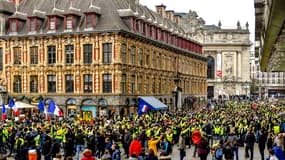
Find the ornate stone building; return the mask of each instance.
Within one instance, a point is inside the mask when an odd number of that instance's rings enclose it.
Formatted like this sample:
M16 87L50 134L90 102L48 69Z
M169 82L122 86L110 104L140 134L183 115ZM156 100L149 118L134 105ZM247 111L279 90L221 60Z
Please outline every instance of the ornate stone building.
M114 112L125 114L136 110L138 96L154 96L174 110L175 102L173 92L176 87L182 88L182 98L190 95L205 96L207 88L206 78L207 60L202 54L202 46L199 42L192 40L178 24L180 17L174 16L173 11L165 11L165 5L157 6L158 13L153 11L133 0L59 0L50 1L42 0L24 0L15 8L14 3L4 0L0 0L1 5L9 6L0 8L1 28L0 36L1 80L1 85L5 87L9 95L19 100L26 100L30 102L35 102L42 96L47 106L51 98L68 115L80 110L87 116L94 116Z
M215 25L205 25L205 21L198 16L196 12L190 10L189 13L182 13L178 14L182 17L182 25L186 30L187 34L192 37L196 40L203 44L203 53L206 58L207 56L208 62L207 78L208 86L208 98L216 98L220 97L229 98L236 95L250 95L250 68L249 61L250 49L251 43L249 37L250 34L247 23L243 28L238 21L235 29L234 27L228 28L223 28L220 21L217 26Z

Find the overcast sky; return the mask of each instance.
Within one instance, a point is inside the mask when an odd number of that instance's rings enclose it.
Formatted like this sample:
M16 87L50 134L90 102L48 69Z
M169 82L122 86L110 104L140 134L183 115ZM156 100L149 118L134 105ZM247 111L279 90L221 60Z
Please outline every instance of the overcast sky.
M189 10L193 10L197 12L198 16L203 18L206 22L206 24L213 24L217 25L219 20L221 20L223 29L223 26L227 28L232 27L236 27L238 19L243 28L248 21L251 34L251 41L255 40L254 39L254 25L255 21L254 12L254 0L140 0L141 4L146 6L154 11L156 5L164 4L166 6L166 10L173 10L176 12L189 12Z

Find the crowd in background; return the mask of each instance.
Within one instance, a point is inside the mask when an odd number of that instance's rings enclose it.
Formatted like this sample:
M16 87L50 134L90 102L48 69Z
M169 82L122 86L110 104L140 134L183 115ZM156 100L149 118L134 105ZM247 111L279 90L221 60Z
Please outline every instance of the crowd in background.
M117 115L96 117L92 123L81 122L79 118L64 118L60 120L55 117L48 121L41 115L37 114L19 121L8 119L0 123L0 151L3 159L6 157L12 157L16 160L29 160L29 154L31 150L36 152L38 160L42 159L46 160L59 159L94 160L92 159L113 160L127 159L136 160L144 160L171 159L174 149L179 151L179 155L175 159L183 160L186 157L195 157L205 160L210 157L217 160L237 160L246 158L253 160L254 154L260 154L261 160L270 159L284 160L284 148L285 146L283 132L285 132L285 124L282 118L278 114L284 112L285 108L281 103L271 104L259 101L254 103L237 103L232 101L228 101L220 105L210 105L189 111L181 111L171 112L167 111L159 112L154 112L150 111L140 116L136 115L130 116L121 116ZM239 147L245 147L244 157L239 157ZM187 153L187 147L194 147L194 153ZM254 144L258 144L259 151L254 150ZM267 156L269 152L270 157Z

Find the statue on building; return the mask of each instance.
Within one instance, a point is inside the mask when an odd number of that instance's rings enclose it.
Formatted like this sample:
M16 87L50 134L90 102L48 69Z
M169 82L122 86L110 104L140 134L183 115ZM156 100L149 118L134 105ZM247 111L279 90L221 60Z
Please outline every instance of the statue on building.
M219 19L218 26L220 29L222 25L222 24L220 20Z
M226 75L231 76L233 73L233 68L232 57L230 56L228 56L225 61L225 69Z
M238 21L237 24L237 29L241 29L240 21Z

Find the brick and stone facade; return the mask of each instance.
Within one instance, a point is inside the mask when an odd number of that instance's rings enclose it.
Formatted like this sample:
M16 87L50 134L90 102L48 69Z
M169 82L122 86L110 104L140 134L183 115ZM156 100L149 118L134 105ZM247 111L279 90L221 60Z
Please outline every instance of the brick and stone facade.
M47 4L50 2L43 0L25 0L19 4L18 10L14 12L13 8L5 11L1 18L5 19L5 23L1 23L0 48L3 65L1 72L1 85L6 88L8 95L19 100L25 100L31 103L37 103L40 96L44 99L47 105L51 98L68 115L69 109L78 111L85 107L94 107L96 115L108 112L136 112L138 96L154 96L169 106L170 109L174 109L174 103L173 91L177 86L182 88L182 99L188 96L206 96L207 88L206 76L207 60L202 54L202 46L199 42L191 40L189 36L185 35L183 29L172 19L164 17L133 1L122 0L114 1L109 0L100 2L91 0L88 5L79 1L59 0L54 4ZM37 7L29 9L34 3L38 3Z

